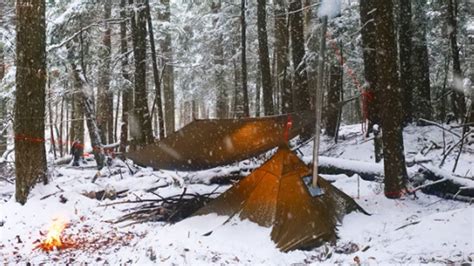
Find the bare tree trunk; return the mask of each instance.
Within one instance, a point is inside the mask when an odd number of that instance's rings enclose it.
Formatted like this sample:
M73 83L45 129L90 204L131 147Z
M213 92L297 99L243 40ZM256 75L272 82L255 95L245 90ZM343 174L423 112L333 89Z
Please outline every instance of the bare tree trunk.
M124 82L124 88L121 99L122 103L122 116L121 125L120 146L119 150L123 153L126 149L128 142L128 121L131 103L132 94L131 89L131 83L129 73L129 69L128 56L123 56L121 60L121 67L122 75ZM126 7L126 0L121 0L120 5L120 17L122 18L122 22L120 24L120 50L123 55L127 52L128 48L127 33L127 27L126 18L129 18L125 9Z
M146 11L144 0L138 0L137 5L137 14L132 15L131 19L132 23L132 31L135 62L135 79L134 112L136 123L132 130L134 142L137 146L142 146L154 142L154 139L152 129L152 122L148 106L148 98L146 82L146 26L147 22Z
M268 48L268 44L266 18L266 0L257 0L257 18L258 36L260 68L260 73L262 77L263 100L264 112L265 115L274 115L273 104L272 81L270 67L269 55Z
M414 32L412 58L413 61L411 66L412 78L412 86L415 94L413 99L415 112L417 118L431 119L433 110L431 104L430 82L429 73L429 57L426 36L427 22L426 13L425 15L426 0L418 0L414 5L414 15L417 28Z
M234 93L231 103L232 101L232 117L243 117L243 95L241 89L240 82L242 81L241 74L241 69L239 65L239 59L235 56L237 52L240 47L241 36L234 32L233 43L233 47L232 52L234 56L232 60L234 76ZM239 22L236 27L241 26Z
M450 27L449 35L451 47L452 56L453 64L453 78L454 76L453 92L451 95L452 110L455 116L461 121L464 116L466 110L464 96L463 91L460 91L460 88L462 88L463 80L461 68L460 63L460 58L459 53L460 49L457 42L457 24L458 4L458 0L448 0L448 6L447 10L448 14L448 23Z
M339 106L340 94L342 83L342 67L339 62L331 64L330 71L330 79L329 77L330 82L327 99L326 121L325 126L325 134L331 137L334 137L336 133L336 129L338 125L338 116L340 107Z
M149 0L146 0L146 8L148 28L149 33L150 45L152 60L153 75L154 79L156 103L156 108L158 109L157 116L159 131L159 139L163 139L165 135L164 121L163 118L163 107L161 95L161 89L160 78L158 70L158 66L156 56L156 52L152 21L150 9ZM155 111L155 103L151 109ZM152 115L154 113L152 110Z
M100 54L99 56L100 60L98 78L97 123L101 133L101 138L105 143L109 143L113 142L113 95L110 89L110 77L111 55L111 28L108 22L104 21L104 31L102 41L102 45L99 50ZM111 16L111 0L104 0L104 20L108 20Z
M291 0L290 3L289 12L290 34L292 47L292 55L294 71L294 106L297 111L311 110L311 100L307 82L306 64L304 60L305 56L303 21L303 16L301 10L302 7L301 0Z
M384 150L384 170L385 176L384 180L385 188L385 196L389 198L400 198L404 192L407 175L403 145L402 124L403 115L402 106L402 94L399 88L399 83L397 71L397 52L396 39L394 33L393 10L393 5L392 1L376 1L376 31L377 41L376 45L377 57L377 68L378 79L377 84L382 92L384 103L382 126L383 131L382 135Z
M243 111L244 117L250 117L249 104L249 100L247 82L248 73L247 72L246 49L246 0L241 0L241 70L242 83L243 101Z
M261 115L261 75L257 75L256 80L256 90L255 107L256 117L260 117Z
M282 113L288 113L293 111L291 86L288 83L287 71L288 67L288 32L286 10L286 4L284 0L277 0L273 2L274 7L275 39L275 52L276 62L275 71L276 75L275 86L280 94L281 102L281 107Z
M362 27L361 31L364 65L364 75L367 89L369 94L361 96L366 98L363 99L368 106L367 107L369 124L369 132L374 124L380 124L380 119L379 94L376 88L380 88L377 84L376 63L376 56L375 47L377 38L375 34L375 12L374 11L377 0L360 0L360 16Z
M65 132L66 134L64 139L65 145L65 152L66 154L69 150L70 128L70 122L68 122L72 120L72 118L70 114L70 103L72 100L73 99L66 98L66 103L65 101L66 108L65 123L64 128L65 126Z
M91 89L85 86L85 78L82 74L80 69L71 61L71 70L73 77L74 83L75 83L74 87L78 90L77 96L80 96L84 107L84 111L86 118L86 122L88 130L92 148L92 152L97 165L98 170L100 170L104 167L105 159L102 146L103 146L100 130L97 124L96 114L95 109L93 98L93 93Z
M223 38L222 33L219 29L221 25L221 21L218 20L218 15L221 11L221 0L214 2L212 2L211 7L212 12L215 16L213 23L214 27L216 30L215 34L216 34L214 46L214 66L215 68L214 77L216 89L216 116L219 118L227 118L228 114L227 97L228 99L227 89L224 78L224 71L223 69L225 65L224 58Z
M6 151L7 145L7 141L6 137L7 133L7 120L6 122L7 108L6 110L7 99L0 96L0 157ZM2 80L4 76L5 72L4 51L4 46L2 33L0 33L0 80ZM3 8L4 4L3 1L0 5L0 29L3 25Z
M54 133L53 113L52 106L52 100L51 81L51 76L49 73L48 75L47 81L48 85L48 98L49 98L47 102L48 106L48 112L49 124L50 134L51 148L53 152L53 156L56 161L57 157L56 150L56 145Z
M163 86L165 126L167 136L175 131L175 116L174 81L174 68L172 64L173 56L171 37L169 30L166 30L165 36L164 40L160 42L160 44L164 58L162 64L164 68L163 75ZM163 22L170 23L170 0L161 0L161 2L165 7L165 11L160 13L158 17Z
M46 59L46 45L45 0L38 0L27 3L17 0L16 7L17 24L16 29L16 97L14 118L15 144L15 167L16 177L15 182L16 186L15 197L16 201L22 204L26 203L30 189L41 179L45 185L48 181L45 145L44 141L45 137L45 107Z
M113 141L114 143L117 142L118 124L120 109L120 104L121 94L120 90L117 94L116 103L114 111L115 115L113 117L113 124L114 122L113 131Z
M77 140L84 144L84 106L81 94L82 87L78 87L76 82L74 82L74 88L72 98L72 107L70 129L70 137L69 142L72 143Z
M402 91L404 95L403 101L404 117L404 122L409 123L413 121L412 106L413 97L412 88L412 75L411 77L412 69L411 63L412 45L412 25L411 19L412 15L411 8L411 0L400 0L399 3L400 6L399 11L399 28L400 70L400 83Z
M59 120L59 126L58 143L59 147L60 157L63 157L64 155L64 132L64 126L63 128L64 122L64 108L65 100L63 97L60 103Z

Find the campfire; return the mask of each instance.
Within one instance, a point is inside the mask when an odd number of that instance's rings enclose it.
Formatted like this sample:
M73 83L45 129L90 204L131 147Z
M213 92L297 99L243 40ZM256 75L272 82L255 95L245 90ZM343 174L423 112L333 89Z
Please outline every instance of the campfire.
M55 219L50 226L46 235L46 238L39 243L36 247L44 251L49 252L54 250L58 250L65 249L69 247L73 246L73 243L63 239L62 234L68 223L65 219Z

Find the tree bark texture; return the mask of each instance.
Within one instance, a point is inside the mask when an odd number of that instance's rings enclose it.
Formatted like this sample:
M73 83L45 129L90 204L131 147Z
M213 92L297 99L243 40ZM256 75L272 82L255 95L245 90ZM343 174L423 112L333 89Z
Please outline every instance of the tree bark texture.
M223 23L219 19L219 14L221 11L221 1L219 0L215 2L212 2L211 6L212 12L215 16L213 23L214 27L217 31L214 41L214 61L214 78L216 89L216 118L228 118L229 116L228 96L226 83L224 75L224 68L225 64L224 59L223 35L219 28Z
M465 106L465 101L463 91L459 90L462 88L462 74L460 62L460 49L457 42L457 24L458 4L458 0L448 0L447 3L448 20L448 24L450 28L449 35L451 48L452 58L453 76L454 80L453 89L453 93L451 94L451 98L452 110L455 116L461 121L465 114L466 109Z
M266 0L257 0L257 17L258 37L260 72L262 79L263 102L264 112L265 115L274 115L273 104L272 80L271 75L270 64L268 46L267 27L266 22Z
M429 57L426 37L427 23L427 18L424 10L426 6L426 0L419 0L414 3L414 11L415 23L417 27L413 32L412 69L411 67L412 77L412 85L414 93L413 102L416 118L420 118L431 119L433 110L431 106L430 80L429 75Z
M403 145L402 126L402 96L399 83L397 69L397 51L396 40L394 32L393 9L393 1L376 1L376 31L377 41L376 45L377 61L377 67L376 65L378 79L377 84L382 93L383 102L382 121L382 137L384 148L384 170L385 176L384 180L386 197L391 198L399 198L404 192L407 175Z
M99 65L98 82L97 120L97 124L100 130L101 138L105 143L113 143L113 95L110 89L110 80L111 75L110 71L111 63L111 28L108 22L104 22L104 29L102 41L102 45L99 50L99 55L100 61ZM111 0L104 0L104 20L108 20L111 16Z
M171 35L168 28L164 30L166 31L164 40L160 42L161 49L162 55L165 57L162 61L162 67L164 67L163 76L163 84L164 109L165 123L166 135L172 134L175 130L175 112L174 73L174 68L172 64L173 56L172 44L171 39ZM161 21L165 23L169 23L170 21L171 10L170 9L170 0L161 0L161 4L165 6L165 11L158 14L158 16Z
M276 60L276 77L275 86L281 95L281 107L282 113L289 113L293 111L292 96L291 85L287 76L287 71L289 62L288 51L289 34L287 25L286 2L283 0L274 0L274 10L275 44L274 43Z
M376 53L375 51L377 36L376 37L375 18L375 14L376 2L379 0L360 0L360 16L362 28L361 30L363 54L364 66L364 75L367 87L366 88L371 96L366 95L362 95L362 97L369 97L363 100L367 106L369 125L369 131L374 124L380 124L380 116L379 97L377 79Z
M124 88L122 94L122 118L121 125L120 146L119 150L123 153L126 149L128 142L128 124L130 108L132 104L132 90L130 78L129 73L129 64L127 56L123 56L121 63L122 72L122 76L124 80ZM122 54L126 53L128 49L127 32L127 27L126 18L129 18L125 9L126 7L126 0L121 0L120 5L120 16L123 20L120 24L120 50Z
M7 137L6 139L7 131L7 120L6 122L7 110L6 106L7 102L7 99L0 96L0 158L5 151L6 151L7 145ZM3 78L5 73L5 64L4 60L5 56L4 51L4 45L2 41L2 34L0 34L0 82ZM2 25L3 21L1 17L3 14L3 10L2 8L4 4L0 2L0 28Z
M7 131L7 123L6 119L7 113L7 99L0 96L0 155L1 157L6 150L7 146L7 137L6 139ZM2 80L4 76L5 72L5 65L4 58L5 60L4 48L3 37L1 32L0 35L0 80ZM0 29L3 25L4 21L4 8L5 4L3 1L0 5Z
M247 69L246 50L247 50L246 45L246 0L241 0L241 70L242 83L243 101L243 111L244 117L250 117L249 105L249 101L247 81L248 77Z
M46 39L45 0L17 0L16 7L17 24L16 29L16 99L14 111L15 155L16 186L15 197L16 201L22 204L26 203L30 189L40 180L47 184L47 172L45 142L45 106L46 64Z
M301 0L291 0L289 7L289 13L290 31L292 54L294 73L294 83L293 98L295 111L311 110L311 101L307 81L306 65L304 59L305 55L303 21L303 13L300 11L302 7Z
M146 82L146 26L147 22L146 14L146 10L144 6L144 0L137 0L137 13L131 17L132 25L135 67L134 116L135 123L131 129L135 145L142 146L154 142L154 139L152 129L152 122L148 106L148 98Z
M330 74L329 81L330 83L327 98L326 120L325 127L325 134L331 137L334 137L336 133L336 129L338 125L338 120L339 112L340 108L339 103L341 96L340 94L342 85L342 67L339 62L334 62L330 67Z
M413 99L412 84L411 82L412 78L411 60L412 48L412 24L411 19L412 15L411 6L411 0L400 0L399 3L399 42L400 56L399 54L400 62L400 83L402 91L404 96L403 98L404 120L405 123L409 123L413 121L412 104Z
M94 102L92 89L86 87L85 82L85 78L81 72L81 71L75 64L71 62L71 69L75 85L74 86L78 91L77 96L81 96L81 101L84 107L84 114L86 118L86 123L88 130L92 148L92 153L97 164L98 171L104 167L105 158L103 150L103 143L101 139L100 130L97 124L96 113Z
M153 75L154 79L156 103L157 104L152 107L153 111L157 107L157 119L159 130L159 139L163 139L165 135L165 132L163 116L163 109L162 98L161 85L156 56L156 52L154 36L153 27L150 9L149 0L146 0L146 7L147 19L149 35L150 45L152 60Z

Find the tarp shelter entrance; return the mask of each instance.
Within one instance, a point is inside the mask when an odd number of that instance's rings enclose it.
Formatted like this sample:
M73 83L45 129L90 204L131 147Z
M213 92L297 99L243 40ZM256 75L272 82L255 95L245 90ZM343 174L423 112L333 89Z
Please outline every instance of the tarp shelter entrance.
M254 157L280 145L286 143L285 137L292 138L300 134L311 121L311 113L295 113L293 114L256 118L222 119L195 120L178 131L173 133L157 143L148 145L139 150L127 153L126 157L133 160L136 164L161 169L190 171L207 169L236 162ZM285 133L288 121L292 124L286 137Z
M336 224L346 214L355 210L365 211L351 198L322 178L318 179L319 185L324 191L324 195L316 197L311 197L303 178L311 174L311 170L294 154L287 147L283 147L258 169L198 211L195 215L214 213L231 217L237 216L243 219L247 219L265 227L272 227L271 237L279 249L286 252L292 250L310 248L320 245L324 242L336 240Z

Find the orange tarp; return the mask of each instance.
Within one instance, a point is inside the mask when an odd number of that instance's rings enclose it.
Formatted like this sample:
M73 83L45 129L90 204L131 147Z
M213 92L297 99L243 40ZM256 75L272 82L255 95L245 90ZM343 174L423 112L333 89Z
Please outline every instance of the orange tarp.
M355 201L323 179L319 177L319 185L323 190L325 194L312 198L302 178L311 174L311 170L295 155L287 147L283 147L270 159L259 168L197 212L195 215L214 213L231 217L235 216L249 220L265 227L272 227L271 238L282 251L287 251L302 248L309 248L319 245L325 241L336 241L336 224L345 214L354 210L360 210L365 213Z
M287 135L292 138L298 135L311 121L309 113L301 114L296 114L254 118L196 120L157 143L148 145L136 151L127 153L125 156L140 165L152 167L156 169L185 170L201 170L228 164L254 157L280 145L286 143L285 136L285 129L289 121L292 125Z

